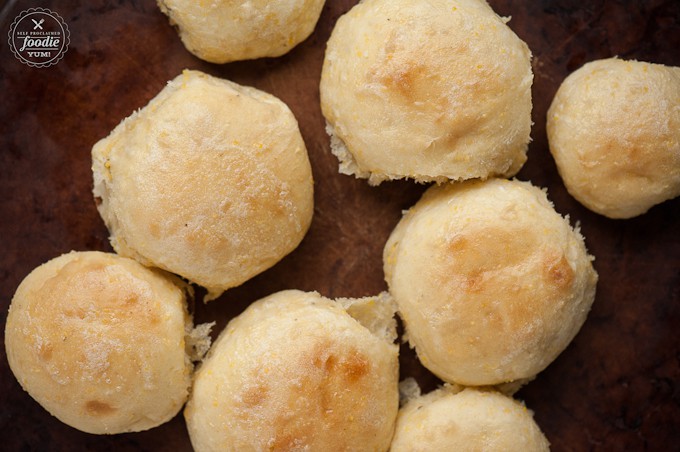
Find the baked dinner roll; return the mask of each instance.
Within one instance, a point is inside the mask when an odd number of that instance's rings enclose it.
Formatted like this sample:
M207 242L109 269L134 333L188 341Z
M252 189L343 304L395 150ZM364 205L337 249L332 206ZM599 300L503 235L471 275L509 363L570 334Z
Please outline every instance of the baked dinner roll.
M245 87L195 71L184 71L145 107L124 120L110 135L96 144L92 151L95 195L100 213L111 233L111 243L119 254L136 259L147 266L155 266L177 274L209 289L208 300L271 267L299 244L309 227L313 211L313 180L305 146L293 114L279 99L253 88Z
M555 212L544 191L524 182L493 179L484 182L474 181L431 187L418 203L406 213L389 238L384 251L384 264L386 280L404 321L408 338L424 366L448 383L470 386L494 385L531 378L546 367L570 342L582 325L594 299L597 276L580 233L572 229L567 221Z
M484 0L364 0L338 20L327 47L320 85L322 111L327 121L332 151L340 159L340 172L368 179L373 185L387 179L412 178L418 181L440 181L515 175L525 162L527 146L530 139L532 74L529 49L504 23L508 20L497 16Z
M189 51L201 59L215 63L224 63L232 61L279 56L285 54L311 34L319 18L325 0L252 0L248 1L216 0L209 2L199 2L192 0L158 0L158 4L162 12L169 16L171 24L178 26L181 40Z
M534 452L549 451L549 443L534 420L533 415L523 404L497 392L466 389L457 393L445 387L409 402L400 410L395 433L390 452L423 452L444 451L499 452L513 451Z
M350 316L339 304L317 294L290 290L277 293L254 303L240 316L231 321L216 341L196 374L191 397L184 412L192 444L197 452L210 451L290 450L329 451L386 451L389 447L398 410L398 347L382 334L375 335ZM377 298L367 303L380 303ZM391 309L390 320L395 312Z
M68 425L89 433L110 434L145 430L160 425L175 416L187 399L193 369L189 353L191 345L187 340L192 328L191 320L187 313L184 291L174 283L177 279L157 270L150 270L133 260L102 252L72 252L54 259L33 270L20 284L10 306L5 332L5 346L10 367L22 387L49 412Z
M588 63L565 79L557 93L547 114L547 131L550 149L564 183L570 194L590 210L611 218L630 218L645 213L650 207L680 195L680 68L635 61L626 61L612 58Z

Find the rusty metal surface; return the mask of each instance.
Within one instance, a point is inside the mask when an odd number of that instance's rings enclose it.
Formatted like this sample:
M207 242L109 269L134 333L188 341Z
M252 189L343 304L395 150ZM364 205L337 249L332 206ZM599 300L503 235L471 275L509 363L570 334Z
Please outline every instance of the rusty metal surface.
M7 30L12 20L27 4L7 2L0 13L0 316L3 328L9 303L18 283L36 266L69 250L110 250L106 230L97 213L91 194L90 147L133 111L145 105L170 80L184 68L197 69L270 92L286 102L297 117L310 154L316 184L315 215L311 229L300 247L275 267L207 305L195 304L196 322L217 321L216 332L255 299L286 288L316 290L329 297L371 295L385 289L381 258L382 246L401 213L418 199L425 187L408 182L385 183L376 188L337 172L337 160L331 155L319 104L318 84L326 41L337 18L357 0L328 0L314 34L285 57L220 65L205 64L188 53L153 1L52 1L31 5L49 8L63 16L71 31L71 45L63 60L50 68L36 69L18 63L7 46ZM632 220L610 220L587 211L566 193L548 151L545 130L545 113L560 82L570 72L589 60L614 56L680 66L680 3L675 0L637 1L530 1L488 0L500 15L513 16L509 26L529 44L534 56L534 123L528 161L517 177L548 189L558 211L579 222L600 275L597 298L586 324L567 351L517 395L531 408L555 451L673 449L680 441L680 199L669 201ZM110 436L88 435L60 423L23 392L8 368L3 342L0 352L0 450L97 450L191 450L182 416L147 432ZM438 380L421 367L407 347L402 347L402 376L415 376L427 390L437 386Z

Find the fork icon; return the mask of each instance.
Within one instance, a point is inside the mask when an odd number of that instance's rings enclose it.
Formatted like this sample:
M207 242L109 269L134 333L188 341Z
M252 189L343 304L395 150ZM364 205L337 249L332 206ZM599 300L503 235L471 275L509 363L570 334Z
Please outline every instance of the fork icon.
M35 24L34 29L34 30L39 29L43 30L42 25L44 23L45 19L41 19L39 22L34 19L31 19L34 24Z

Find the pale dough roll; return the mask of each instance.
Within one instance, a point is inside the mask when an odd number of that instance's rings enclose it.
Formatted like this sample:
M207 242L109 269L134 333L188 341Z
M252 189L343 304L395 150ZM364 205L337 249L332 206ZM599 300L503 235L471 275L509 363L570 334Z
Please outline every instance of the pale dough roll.
M526 160L526 150L530 139L532 74L529 49L485 2L480 0L366 0L357 5L338 20L327 46L320 87L322 111L328 123L332 150L339 159L341 172L368 179L372 183L407 177L422 181L440 181L515 175Z
M11 303L5 331L5 344L10 367L22 387L49 412L68 425L88 433L107 434L146 430L168 421L180 410L187 398L193 369L188 352L190 346L184 337L191 332L191 320L187 313L184 293L169 276L159 271L150 270L133 260L101 252L73 252L54 259L36 268L21 283Z
M597 276L579 232L572 229L567 221L555 212L544 191L524 182L493 179L487 181L450 184L430 188L418 203L406 213L388 240L383 254L386 280L404 321L407 335L424 366L447 382L470 386L494 385L531 378L546 367L569 343L581 327L594 299Z
M265 57L275 57L285 54L311 34L319 18L325 0L252 0L248 1L216 0L207 1L184 0L158 0L158 4L162 12L169 16L171 23L178 26L180 37L188 51L204 60L215 63L221 63Z
M184 412L192 443L197 452L266 450L279 451L386 451L389 446L398 409L398 347L383 332L376 336L349 315L340 305L317 294L285 290L255 302L243 314L231 321L216 341L196 375L190 400ZM382 301L364 299L359 310L364 311L369 304Z
M497 452L515 451L530 452L549 452L549 443L534 420L532 413L521 403L497 392L468 389L456 393L445 387L411 401L400 410L395 433L390 452L429 452L442 451Z
M590 210L611 218L628 218L643 214L652 206L680 195L680 68L635 61L626 61L613 58L588 63L565 79L555 96L547 116L547 131L551 153L554 157L560 174L569 193Z
M294 116L284 103L269 94L195 71L184 71L145 107L125 120L107 137L97 143L92 150L95 195L100 201L98 208L111 234L111 242L117 253L175 273L207 288L212 298L274 265L300 243L310 224L313 211L313 180L305 146Z

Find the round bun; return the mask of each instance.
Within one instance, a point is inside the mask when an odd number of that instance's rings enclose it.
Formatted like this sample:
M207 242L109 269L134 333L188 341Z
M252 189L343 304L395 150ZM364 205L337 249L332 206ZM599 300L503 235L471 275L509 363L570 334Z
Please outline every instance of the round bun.
M458 393L443 388L409 402L400 410L395 433L390 452L468 451L502 452L506 451L549 452L549 443L534 420L532 412L519 402L496 392L466 389Z
M680 195L680 68L612 58L588 63L565 79L555 96L547 116L547 131L550 149L564 183L570 194L590 210L611 218L630 218L644 213L652 206Z
M469 386L493 385L531 378L546 367L568 345L583 323L594 299L597 277L581 236L554 210L544 191L524 182L494 179L484 182L476 181L431 187L416 205L406 213L388 240L384 252L386 280L404 321L409 341L414 345L422 364L446 382Z
M315 294L296 291L284 291L255 302L243 314L231 321L216 341L196 375L191 397L184 412L192 443L196 451L285 450L336 451L345 450L388 450L398 410L398 348L394 344L374 335L355 320L337 303Z
M187 50L203 60L215 63L221 63L265 57L275 57L285 54L311 34L319 18L325 0L251 0L247 2L237 2L225 0L214 0L210 2L202 2L182 0L158 0L158 4L162 12L169 16L171 24L178 26L180 37Z
M384 180L408 177L421 181L439 181L514 175L526 160L526 150L530 139L532 74L529 48L505 24L506 20L500 17L483 0L364 0L338 20L327 47L321 80L321 107L328 124L333 153L340 159L340 172L368 179L373 185Z
M195 71L184 71L144 108L125 120L106 138L98 142L92 150L95 195L100 213L110 231L112 245L120 254L180 275L207 288L211 299L272 266L297 246L309 227L313 211L313 180L305 146L293 114L280 100L256 89L242 86Z
M145 268L135 261L111 254L98 252L73 252L54 259L38 267L22 281L11 303L5 330L5 346L10 367L22 387L49 412L68 425L89 433L110 434L145 430L159 425L173 418L187 400L193 366L186 352L185 333L191 330L191 321L187 313L184 292L165 274Z

